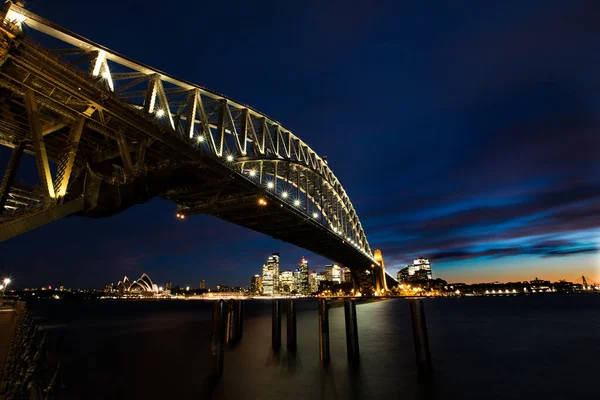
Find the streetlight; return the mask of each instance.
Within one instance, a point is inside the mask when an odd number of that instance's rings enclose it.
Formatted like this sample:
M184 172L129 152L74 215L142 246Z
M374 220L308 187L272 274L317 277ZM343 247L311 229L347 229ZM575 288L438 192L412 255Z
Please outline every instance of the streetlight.
M10 284L11 280L8 278L4 278L3 283L3 285L1 285L0 286L2 286L2 300L4 297L5 291L7 286Z

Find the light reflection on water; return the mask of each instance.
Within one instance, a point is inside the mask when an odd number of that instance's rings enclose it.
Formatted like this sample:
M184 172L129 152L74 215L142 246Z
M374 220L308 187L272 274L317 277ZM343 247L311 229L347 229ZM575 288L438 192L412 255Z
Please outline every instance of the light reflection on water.
M294 354L285 350L285 316L282 322L282 349L275 353L271 348L271 327L270 304L264 301L246 302L243 341L226 352L224 377L216 384L210 380L211 304L204 302L128 302L110 301L71 303L65 302L40 302L32 304L40 322L51 334L52 357L58 357L65 364L66 398L79 399L157 398L278 399L379 399L383 398L426 399L566 398L600 393L595 381L596 362L600 357L600 296L584 295L580 296L546 296L425 300L435 380L427 385L418 384L408 304L405 300L376 301L357 305L357 312L361 358L358 365L352 366L347 363L342 302L333 302L330 311L331 364L325 368L320 365L318 346L318 326L316 301L298 301L298 351Z

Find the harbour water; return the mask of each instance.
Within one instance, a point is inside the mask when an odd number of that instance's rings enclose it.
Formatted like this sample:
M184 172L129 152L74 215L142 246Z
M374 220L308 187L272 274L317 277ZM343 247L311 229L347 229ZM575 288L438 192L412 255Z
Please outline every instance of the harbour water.
M524 296L424 300L434 372L434 382L420 384L417 376L409 308L405 299L375 301L356 304L360 346L360 362L355 368L347 362L342 302L332 301L330 316L331 364L325 369L319 362L317 304L315 300L298 301L298 349L294 355L285 349L285 316L283 322L281 351L275 354L271 348L271 305L269 301L256 300L245 302L243 341L226 352L224 376L216 385L208 379L211 369L211 303L206 301L41 301L29 303L42 330L48 332L52 359L64 364L65 399L152 399L156 398L217 399L508 399L527 398L562 399L600 396L600 386L596 381L600 354L600 295L540 295Z

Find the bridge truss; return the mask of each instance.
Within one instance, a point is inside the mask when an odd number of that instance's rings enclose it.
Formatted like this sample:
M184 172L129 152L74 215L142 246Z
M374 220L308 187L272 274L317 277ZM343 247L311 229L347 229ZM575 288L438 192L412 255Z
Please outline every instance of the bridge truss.
M324 159L299 138L276 121L248 106L202 87L179 79L128 58L52 23L14 4L8 4L0 36L0 86L7 95L0 103L0 144L13 148L13 154L0 188L1 240L74 212L90 216L108 215L157 195L175 201L181 215L207 213L288 241L348 265L362 288L375 288L374 276L389 281L391 277L378 270L380 263L374 257L357 214L348 196ZM41 188L28 190L15 184L14 176L23 152L35 155ZM305 242L299 236L319 233L332 250ZM47 49L33 40L34 34L61 44L60 49ZM274 205L281 208L268 213L264 209ZM50 165L51 161L57 165L54 179ZM119 188L118 202L110 189ZM124 188L131 188L129 197L123 195ZM205 171L213 173L208 180Z

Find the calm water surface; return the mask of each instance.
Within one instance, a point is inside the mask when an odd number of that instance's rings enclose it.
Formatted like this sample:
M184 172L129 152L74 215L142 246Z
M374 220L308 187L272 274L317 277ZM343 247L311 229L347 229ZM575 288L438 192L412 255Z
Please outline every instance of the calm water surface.
M294 356L285 350L285 317L282 326L282 349L277 355L270 349L270 303L266 301L245 301L244 337L240 344L226 352L224 378L215 386L210 384L211 303L203 301L98 301L73 302L53 301L30 303L42 328L49 333L53 357L65 365L66 399L133 399L168 398L204 399L496 399L541 398L545 399L600 398L600 386L597 381L600 356L600 295L540 296L425 300L425 305L435 380L426 386L418 383L408 302L400 299L357 304L361 359L358 368L347 364L342 302L333 301L330 315L331 364L326 369L319 364L317 306L314 300L298 301L298 350Z

